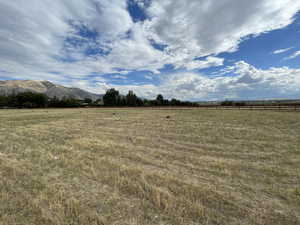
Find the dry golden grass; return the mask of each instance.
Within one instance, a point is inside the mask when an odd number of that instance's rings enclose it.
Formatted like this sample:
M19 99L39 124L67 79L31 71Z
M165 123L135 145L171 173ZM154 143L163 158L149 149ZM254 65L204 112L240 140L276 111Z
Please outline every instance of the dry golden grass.
M300 112L190 110L104 109L53 109L49 110L0 110L0 225L7 225L147 225L244 224L300 224Z

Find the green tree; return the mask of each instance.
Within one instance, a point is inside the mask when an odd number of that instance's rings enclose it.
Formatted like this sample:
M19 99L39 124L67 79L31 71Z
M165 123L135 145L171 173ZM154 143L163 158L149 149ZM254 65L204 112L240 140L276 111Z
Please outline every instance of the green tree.
M15 96L16 101L16 105L17 107L34 108L39 108L46 107L48 102L48 98L46 95L39 93L27 92L23 92L25 93L20 93Z
M134 91L129 91L129 92L126 97L126 101L128 106L137 106L138 102L137 100L138 100L137 96L132 92Z
M172 100L171 98L170 105L173 106L180 106L181 103L180 100L178 100L174 98Z
M158 95L157 96L156 101L158 106L160 106L164 104L164 99L162 95L160 94Z
M90 104L94 101L93 100L89 98L85 98L84 101L84 103L86 103Z
M113 88L108 90L107 90L105 95L103 97L104 105L107 106L117 106L119 102L120 96L118 91Z
M7 96L0 96L0 107L5 107L9 106L9 100Z

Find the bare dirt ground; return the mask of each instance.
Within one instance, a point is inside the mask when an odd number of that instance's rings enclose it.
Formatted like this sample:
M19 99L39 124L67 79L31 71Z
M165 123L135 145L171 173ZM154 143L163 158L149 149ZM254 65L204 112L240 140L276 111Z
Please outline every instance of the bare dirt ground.
M295 112L220 110L196 110L96 109L51 109L47 110L0 110L0 225L87 225L94 224L113 225L147 225L244 224L300 224L300 112Z

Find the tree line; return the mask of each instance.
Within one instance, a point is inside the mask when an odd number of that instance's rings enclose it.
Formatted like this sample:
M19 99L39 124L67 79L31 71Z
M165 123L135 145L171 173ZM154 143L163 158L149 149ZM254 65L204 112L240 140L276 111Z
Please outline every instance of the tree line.
M150 100L137 97L133 91L129 91L127 95L121 95L118 90L112 89L107 90L103 98L95 101L91 99L87 98L81 100L73 98L66 98L68 97L59 98L55 97L51 98L46 95L41 93L29 92L17 93L19 94L4 95L0 96L0 108L60 108L92 106L93 107L101 106L112 107L143 107L166 106L197 106L197 104L195 103L173 99L169 100L164 98L161 94L157 95L156 99Z
M25 92L21 93L8 95L4 95L0 96L0 108L6 108L4 107L11 108L46 108L51 107L56 108L65 107L63 108L70 107L80 107L84 105L92 105L97 103L95 102L94 102L90 99L79 100L74 98L70 98L64 97L60 99L56 97L50 98L46 95L41 93L28 92Z
M16 94L6 95L0 95L0 108L58 108L91 107L99 107L103 106L108 107L145 107L168 106L178 106L199 107L228 106L237 107L250 106L273 105L292 106L296 106L300 105L299 101L274 101L251 102L241 101L231 101L227 100L222 102L217 103L214 105L200 105L197 103L186 101L181 101L174 98L170 100L164 98L160 93L156 98L151 100L139 98L133 91L129 91L127 95L121 95L118 90L114 89L108 89L102 99L101 98L94 101L90 98L86 98L82 100L78 99L65 97L61 98L55 97L51 98L46 95L41 93L27 92L20 93Z
M170 100L166 99L160 94L157 95L156 99L153 100L143 99L136 96L133 91L129 91L127 95L125 96L120 94L118 90L117 90L113 88L108 90L107 90L104 96L103 97L104 106L115 107L120 107L124 106L131 107L139 107L143 106L144 107L165 106L197 106L197 104L195 103L190 102L186 101L181 101L177 99L174 99L174 98Z

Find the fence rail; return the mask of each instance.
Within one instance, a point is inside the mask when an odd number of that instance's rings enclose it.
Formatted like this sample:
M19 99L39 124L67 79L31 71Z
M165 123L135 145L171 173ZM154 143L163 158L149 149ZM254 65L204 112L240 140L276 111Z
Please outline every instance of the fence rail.
M222 110L278 110L295 111L300 111L300 105L280 106L256 106L258 105L252 106L227 106L214 105L210 106L199 106L199 108L217 109Z

